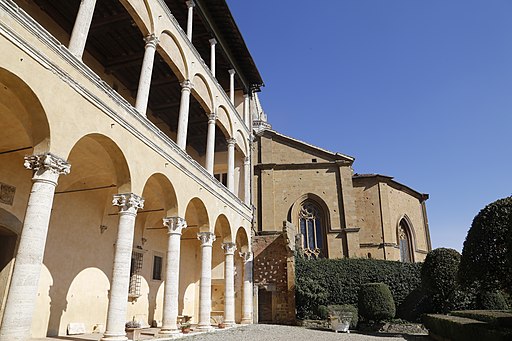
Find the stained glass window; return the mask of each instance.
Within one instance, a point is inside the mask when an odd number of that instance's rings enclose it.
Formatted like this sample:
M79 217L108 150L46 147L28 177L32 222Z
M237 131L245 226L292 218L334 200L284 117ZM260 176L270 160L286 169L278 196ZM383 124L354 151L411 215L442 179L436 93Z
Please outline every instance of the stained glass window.
M303 250L306 256L316 258L325 256L324 246L323 216L319 207L312 202L306 201L301 206L299 214L299 231L302 235L302 240Z

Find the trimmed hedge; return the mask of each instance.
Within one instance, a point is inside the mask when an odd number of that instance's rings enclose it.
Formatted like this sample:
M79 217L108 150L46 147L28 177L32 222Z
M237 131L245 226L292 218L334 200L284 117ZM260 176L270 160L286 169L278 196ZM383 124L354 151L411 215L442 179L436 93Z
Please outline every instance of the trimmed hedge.
M296 257L296 299L297 315L298 319L314 318L318 305L341 305L346 304L357 305L359 288L362 284L380 282L388 284L397 308L411 292L420 286L421 263L407 263L370 259L306 259L302 257Z
M454 311L450 312L450 315L468 318L479 321L485 322L495 326L499 326L508 328L512 328L512 312L502 311L476 310L466 310L464 311Z
M359 293L358 309L361 316L370 321L374 321L389 320L395 318L396 309L392 294L388 286L383 283L369 283L361 286Z

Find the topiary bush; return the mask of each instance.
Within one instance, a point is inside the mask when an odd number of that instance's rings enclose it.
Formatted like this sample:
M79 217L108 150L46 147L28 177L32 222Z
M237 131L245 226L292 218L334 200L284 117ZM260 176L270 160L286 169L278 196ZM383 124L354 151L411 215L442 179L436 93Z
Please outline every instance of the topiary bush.
M463 292L459 289L457 281L457 273L460 262L461 255L454 249L443 248L439 248L429 252L427 255L421 271L421 281L423 290L427 294L432 305L433 312L437 312L446 313L454 309L459 302L464 301Z
M359 289L362 284L380 282L387 284L398 307L408 294L421 285L421 263L408 263L371 259L308 259L301 257L296 257L296 296L297 318L302 319L314 318L317 305L340 305L349 304L357 306Z
M367 320L375 321L388 320L394 318L396 312L395 303L389 287L383 283L369 283L361 286L359 293L358 308L359 314Z
M351 313L352 316L350 324L350 329L356 329L357 327L358 322L359 318L358 309L356 306L347 304L345 305L328 305L327 307L330 315L333 316L341 316L346 313Z
M479 212L475 217L473 221L464 243L459 271L459 279L463 285L468 286L476 282L486 290L512 288L512 282L512 197L507 197L496 201L488 205Z
M508 310L508 305L505 299L500 291L482 291L478 296L478 308L485 310Z
M427 313L432 312L432 305L428 296L422 288L417 288L411 292L397 309L397 317L408 321L417 322L421 322L421 316Z

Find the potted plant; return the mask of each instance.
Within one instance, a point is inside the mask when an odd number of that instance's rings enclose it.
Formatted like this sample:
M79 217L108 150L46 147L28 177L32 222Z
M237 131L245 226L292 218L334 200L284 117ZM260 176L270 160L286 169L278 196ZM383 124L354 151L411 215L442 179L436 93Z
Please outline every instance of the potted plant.
M181 330L183 334L188 334L191 330L191 324L189 322L185 322L181 324Z
M142 324L138 321L133 320L131 321L126 322L125 327L125 331L127 334L128 339L132 340L136 340L138 339L140 334L141 325Z

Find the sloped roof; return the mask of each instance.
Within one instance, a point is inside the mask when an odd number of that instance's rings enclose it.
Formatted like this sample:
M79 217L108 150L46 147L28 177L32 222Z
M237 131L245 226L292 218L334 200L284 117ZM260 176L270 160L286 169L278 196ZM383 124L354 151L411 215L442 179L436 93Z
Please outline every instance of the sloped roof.
M417 197L421 200L426 200L430 197L429 196L428 194L419 192L406 185L395 180L394 181L394 177L389 176L375 173L363 174L354 173L353 178L355 180L369 178L375 178L376 181L382 182L391 183L402 189L404 189L408 191Z

